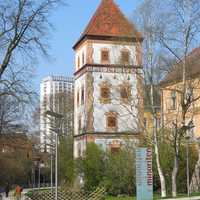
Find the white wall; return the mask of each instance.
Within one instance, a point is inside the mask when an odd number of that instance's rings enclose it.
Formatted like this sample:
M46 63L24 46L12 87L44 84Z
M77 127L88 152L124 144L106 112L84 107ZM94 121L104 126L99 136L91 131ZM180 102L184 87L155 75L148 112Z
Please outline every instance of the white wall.
M85 103L83 104L81 104L81 93L82 87L84 87L84 91L86 91L86 74L83 75L76 80L75 79L74 94L74 129L75 135L78 135L78 121L80 114L82 118L81 122L82 120L82 129L85 125L85 114L86 116L85 107ZM79 106L77 106L77 94L79 90ZM85 92L84 93L85 95ZM85 97L84 98L85 100Z
M134 65L137 64L136 61L136 50L134 45L125 45L113 44L109 44L93 43L93 50L94 48L93 56L93 60L95 64L100 64L101 62L101 50L105 48L109 50L110 54L109 53L110 59L110 64L119 64L120 62L121 54L121 50L125 49L129 50L130 54L130 64Z
M137 90L136 83L137 83L135 75L132 74L129 76L130 80L127 80L128 76L124 74L104 73L95 72L94 74L93 72L94 82L94 104L93 102L94 111L93 116L94 114L94 126L95 132L106 132L106 117L105 113L112 111L113 111L119 114L118 119L118 132L128 131L132 131L137 129L137 125L136 120L137 120L133 115L137 115L137 105L131 109L131 105L130 104L124 105L121 104L121 100L119 94L119 85L123 83L124 81L128 81L130 83L131 87L131 94L134 99L135 97L135 104L137 103ZM101 104L99 98L100 100L100 84L104 81L108 81L111 85L111 103L109 104ZM100 79L100 76L102 76L102 79ZM132 103L134 106L134 101ZM129 113L131 112L132 114Z

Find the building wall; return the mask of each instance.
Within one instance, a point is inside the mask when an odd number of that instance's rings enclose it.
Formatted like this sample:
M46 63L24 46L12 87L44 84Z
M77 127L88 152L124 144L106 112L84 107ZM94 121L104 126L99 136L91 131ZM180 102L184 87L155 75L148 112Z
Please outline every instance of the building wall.
M172 127L172 122L176 120L180 126L181 120L181 115L182 111L181 106L181 99L180 94L177 90L181 91L182 89L182 84L180 83L176 83L174 84L170 84L162 88L162 99L161 97L162 105L163 113L162 113L164 124L164 126L168 127ZM194 126L194 136L199 137L200 135L200 99L197 100L193 102L187 113L186 118L186 123L190 121L191 120L193 120ZM195 79L190 82L190 83L194 89L193 90L193 95L194 99L198 97L199 97L200 91L199 87L200 85L199 80ZM172 99L171 97L172 91L176 91L176 104L175 108L173 108L172 103Z
M93 106L94 108L94 113L93 111L94 119L94 131L97 132L106 132L106 113L110 112L111 111L116 112L118 115L117 120L118 118L118 128L117 132L137 132L137 106L138 102L137 95L136 82L137 82L135 74L129 74L129 79L131 80L126 80L128 79L128 75L123 74L119 73L105 73L95 72L93 73L94 81L94 87L95 89L93 94L94 98ZM123 84L124 81L130 83L131 87L131 95L133 99L133 101L131 101L126 104L122 103L120 96L119 91L120 84ZM108 104L104 104L100 102L100 86L103 81L107 81L110 85L111 93L111 102ZM130 106L135 105L132 107ZM102 78L99 77L102 76Z
M137 53L136 51L138 44L135 43L107 41L95 40L87 40L76 50L75 55L75 70L78 71L85 64L102 64L101 61L101 51L102 49L106 49L110 51L110 63L108 64L120 64L120 54L121 50L128 50L130 53L130 60L129 64L132 65L139 65L141 64L139 60L137 60ZM84 58L83 60L83 56L84 54Z

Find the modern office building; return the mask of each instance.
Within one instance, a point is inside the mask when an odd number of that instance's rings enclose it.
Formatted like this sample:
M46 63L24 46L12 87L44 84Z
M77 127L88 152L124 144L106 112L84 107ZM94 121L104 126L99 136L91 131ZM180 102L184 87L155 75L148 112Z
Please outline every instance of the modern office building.
M62 127L62 131L65 135L72 134L73 134L73 115L74 109L73 102L73 98L74 82L73 78L60 76L49 76L45 78L41 81L40 88L40 140L42 145L47 149L49 149L47 146L52 143L53 138L52 129L59 128L55 126L55 121L54 119L49 117L50 116L45 116L45 112L50 110L51 111L62 114L63 116Z

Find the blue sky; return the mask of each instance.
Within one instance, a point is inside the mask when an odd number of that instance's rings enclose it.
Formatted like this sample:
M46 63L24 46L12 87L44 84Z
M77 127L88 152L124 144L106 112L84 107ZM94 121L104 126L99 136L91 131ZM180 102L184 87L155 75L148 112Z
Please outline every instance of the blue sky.
M41 59L38 64L36 71L36 77L34 81L35 86L38 92L39 90L39 84L42 78L49 75L54 75L73 76L74 68L74 53L72 47L78 39L94 13L98 6L101 0L67 0L68 6L60 8L56 11L51 18L52 24L54 25L54 29L51 33L49 41L51 47L49 51L51 56L50 59ZM114 0L120 7L124 14L128 17L132 15L134 11L141 1L142 0Z

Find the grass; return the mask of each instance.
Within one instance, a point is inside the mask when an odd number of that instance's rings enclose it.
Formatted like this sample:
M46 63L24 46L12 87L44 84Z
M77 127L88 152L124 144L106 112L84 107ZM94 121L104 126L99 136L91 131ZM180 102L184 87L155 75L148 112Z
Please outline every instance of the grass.
M106 200L136 200L136 198L134 197L107 197ZM161 199L160 195L154 195L154 200L156 200ZM180 194L180 196L179 194L177 198L183 197L187 197L187 195L185 194ZM200 193L194 193L190 196L200 196ZM169 198L171 197L166 197Z

